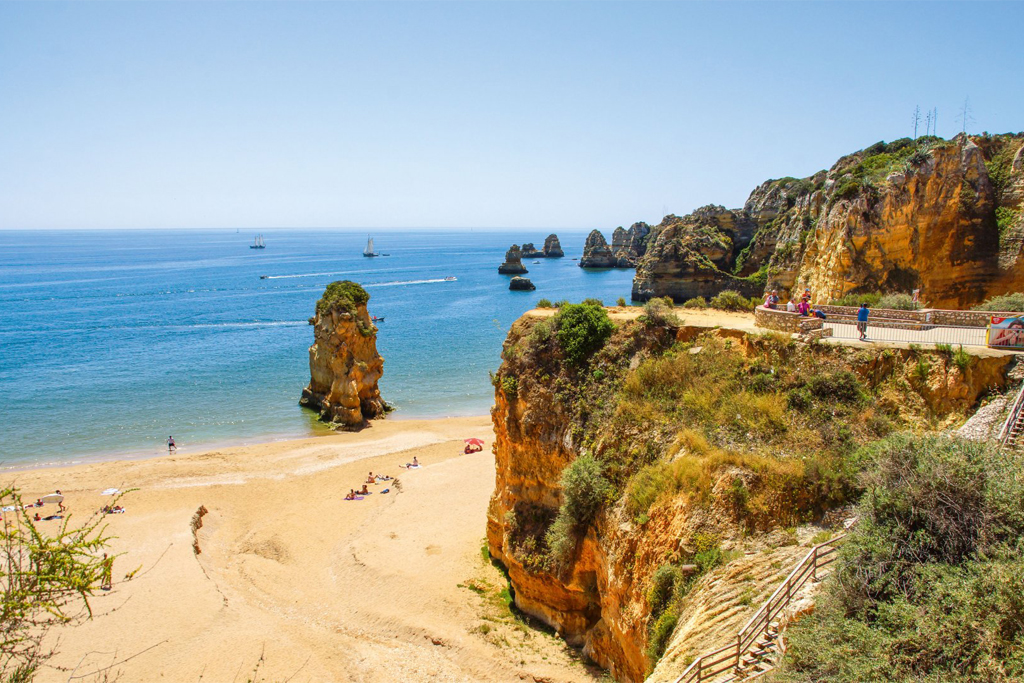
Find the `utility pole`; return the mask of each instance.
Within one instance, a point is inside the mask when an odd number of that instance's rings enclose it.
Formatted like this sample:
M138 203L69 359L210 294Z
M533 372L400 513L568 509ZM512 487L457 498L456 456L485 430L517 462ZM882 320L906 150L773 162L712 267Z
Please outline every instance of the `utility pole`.
M932 116L932 112L930 109L926 114L926 131L925 135L927 136L931 134Z
M975 120L971 114L971 109L969 103L969 96L965 98L964 103L959 117L962 125L962 133L966 133L966 128L970 123L974 123Z
M912 119L913 123L914 139L917 139L918 135L918 128L920 121L920 108L918 104L915 108Z

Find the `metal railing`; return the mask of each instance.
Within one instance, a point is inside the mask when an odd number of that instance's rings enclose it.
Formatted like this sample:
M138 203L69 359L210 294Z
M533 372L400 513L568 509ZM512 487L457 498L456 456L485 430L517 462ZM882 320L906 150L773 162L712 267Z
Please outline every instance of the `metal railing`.
M873 326L869 319L866 333L869 341L917 343L918 344L949 344L953 346L986 346L986 328L925 324L917 326L892 326L888 323ZM852 339L859 339L860 335L855 322L843 320L825 320L824 327L831 330L833 338Z
M710 680L739 666L742 659L768 630L773 621L788 607L793 597L808 579L817 579L820 570L835 561L838 543L847 535L841 534L829 540L813 547L795 567L783 582L740 630L730 644L701 656L693 661L674 683L697 683Z
M1021 412L1024 407L1024 383L1021 387L1016 398L1009 411L998 437L999 444L1008 445L1014 445L1009 442L1014 427L1020 418Z

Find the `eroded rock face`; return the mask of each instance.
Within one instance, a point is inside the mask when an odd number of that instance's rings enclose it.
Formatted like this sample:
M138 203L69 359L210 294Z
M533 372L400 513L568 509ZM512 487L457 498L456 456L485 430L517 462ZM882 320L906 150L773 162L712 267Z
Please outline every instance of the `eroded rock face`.
M774 589L806 549L778 543L777 529L764 536L754 536L735 523L728 492L738 477L753 491L758 474L731 467L720 471L712 485L711 503L697 505L687 494L663 499L642 524L629 514L623 500L610 504L595 516L565 566L546 564L542 540L562 503L561 476L566 467L585 451L599 456L614 431L622 441L640 448L656 439L648 426L627 420L601 424L590 412L576 413L580 394L591 390L589 370L578 374L562 365L557 347L539 348L532 332L545 318L524 316L510 329L498 378L516 378L515 389L509 394L499 382L492 411L496 473L495 488L487 511L487 541L490 554L508 569L518 607L555 628L560 635L622 681L642 682L651 666L645 653L654 618L647 597L654 573L664 563L693 556L695 533L712 530L722 535L725 550L737 550L739 558L707 575L691 590L653 681L673 681L685 668L691 656L723 645ZM1004 383L1010 355L978 358L964 373L936 361L925 385L913 377L917 363L913 350L859 350L829 347L834 362L852 370L877 393L877 406L888 415L907 411L908 422L929 414L948 426L975 405L982 394ZM678 342L688 342L707 332L747 350L767 342L739 331L682 326L663 337L651 328L634 335L624 321L595 362L596 368L635 368L641 359L658 356ZM890 388L915 383L919 392L891 393ZM804 367L802 359L793 358L794 367ZM746 590L747 606L738 603Z
M668 216L653 232L645 255L638 263L632 298L638 300L667 295L679 301L692 296L711 296L725 289L737 289L749 296L774 288L783 294L809 287L818 301L827 301L852 292L922 290L922 299L933 307L966 307L997 294L1024 289L1024 270L1020 266L1024 243L1024 134L993 136L958 136L949 142L932 138L881 143L840 159L832 168L805 179L787 178L765 182L753 191L742 209L707 206L685 217Z
M516 276L510 280L509 289L513 291L531 291L537 289L530 279Z
M546 257L553 258L563 257L564 253L560 244L559 239L556 234L550 234L545 240L543 252Z
M585 243L582 257L580 259L578 265L585 268L609 268L616 267L617 260L601 232L597 230L592 230L588 236Z
M498 271L501 274L526 274L528 271L521 261L522 256L519 246L514 244L506 253L505 262L499 266Z
M376 350L376 331L367 312L368 294L358 284L348 281L331 283L317 304L316 316L309 321L314 326L314 344L309 348L310 384L303 390L300 404L319 412L321 419L344 428L357 428L363 426L367 420L382 417L388 409L378 390L378 382L383 372L383 359Z

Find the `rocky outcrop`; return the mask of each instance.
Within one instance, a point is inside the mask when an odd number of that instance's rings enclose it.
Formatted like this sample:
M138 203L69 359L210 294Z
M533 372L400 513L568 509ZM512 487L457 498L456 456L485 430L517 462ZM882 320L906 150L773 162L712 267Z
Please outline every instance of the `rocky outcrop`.
M543 251L544 255L549 258L559 258L564 256L564 253L560 244L559 239L556 234L551 234L545 239Z
M499 266L498 271L501 274L526 274L528 271L522 263L521 260L522 257L519 246L514 244L506 253L505 262Z
M765 182L753 191L743 208L705 207L683 218L669 216L651 232L646 255L638 263L632 298L711 296L725 289L738 289L748 295L778 288L783 295L808 287L821 302L862 291L921 291L926 304L936 307L965 307L1000 293L1024 290L1024 269L1018 267L1024 247L1024 133L993 136L958 136L949 142L934 137L877 144L842 158L828 170L803 179L787 178Z
M545 256L544 252L535 248L533 243L524 243L520 250L521 254L521 258L544 258Z
M941 354L904 349L791 346L740 331L673 324L660 327L622 317L609 341L582 367L567 365L549 318L526 315L514 324L503 348L503 362L494 379L495 489L487 512L487 544L492 557L507 567L517 607L546 623L620 681L641 682L653 666L646 652L657 620L649 599L654 573L663 566L690 567L699 547L713 536L732 558L693 584L667 637L665 659L657 665L658 681L673 681L696 653L725 644L805 550L791 545L810 541L813 532L800 531L800 540L786 540L792 514L803 520L844 504L836 482L822 488L813 467L784 490L769 482L791 470L766 470L776 451L788 448L760 428L738 423L717 442L716 438L753 395L735 389L750 380L769 383L772 394L840 369L855 374L872 400L831 422L815 409L800 415L779 399L781 428L799 432L797 421L803 419L825 437L813 449L842 453L842 439L862 444L876 439L879 419L887 430L931 420L942 426L955 426L986 391L1004 384L1010 355L978 357L963 372ZM551 561L547 538L566 496L561 481L567 466L586 453L601 461L617 498L603 506L579 533L568 559ZM689 385L670 369L695 357L692 376L743 377L723 400L726 407L704 432L683 406L692 404L698 413L715 409L707 389ZM650 507L632 508L631 493L660 485L667 487ZM929 375L920 378L919 353L929 354ZM737 514L736 490L742 500L758 501ZM704 479L706 488L685 490L691 478ZM788 454L780 462L783 469L801 460ZM689 353L665 354L682 343ZM749 470L742 462L752 454L756 464ZM754 442L762 437L767 450L758 451ZM644 482L642 471L656 473Z
M536 287L530 279L516 276L510 280L509 286L509 290L514 291L532 291L536 289Z
M588 236L584 245L583 254L578 263L579 267L590 268L609 268L616 267L617 261L612 251L601 232L595 229Z
M357 428L363 426L367 420L384 416L389 408L382 398L378 389L378 382L383 372L383 359L376 350L376 329L370 321L367 311L369 296L361 286L351 281L342 281L329 284L316 306L316 315L310 321L314 328L314 343L309 349L310 383L303 391L299 404L319 412L321 419L344 428Z

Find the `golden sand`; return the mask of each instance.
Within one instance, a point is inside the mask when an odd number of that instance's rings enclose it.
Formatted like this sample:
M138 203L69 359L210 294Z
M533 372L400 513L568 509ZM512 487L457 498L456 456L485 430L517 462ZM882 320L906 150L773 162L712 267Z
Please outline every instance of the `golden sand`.
M96 680L95 672L104 670L124 681L440 681L593 680L593 676L556 637L526 627L510 615L498 592L506 586L502 575L482 558L486 506L494 483L491 424L487 416L423 421L380 420L362 432L134 461L115 461L10 474L28 500L61 488L75 524L111 500L99 492L111 487L138 489L121 500L127 513L106 516L116 557L113 590L94 599L95 619L54 633L59 652L37 676L38 681ZM360 501L343 501L344 494L364 481L369 470L399 477L402 491L385 483L369 486L373 494ZM191 521L200 505L208 510L196 535L201 552L194 554ZM462 438L485 438L484 452L464 455ZM416 455L424 467L412 471L399 468ZM121 577L141 567L129 582Z

